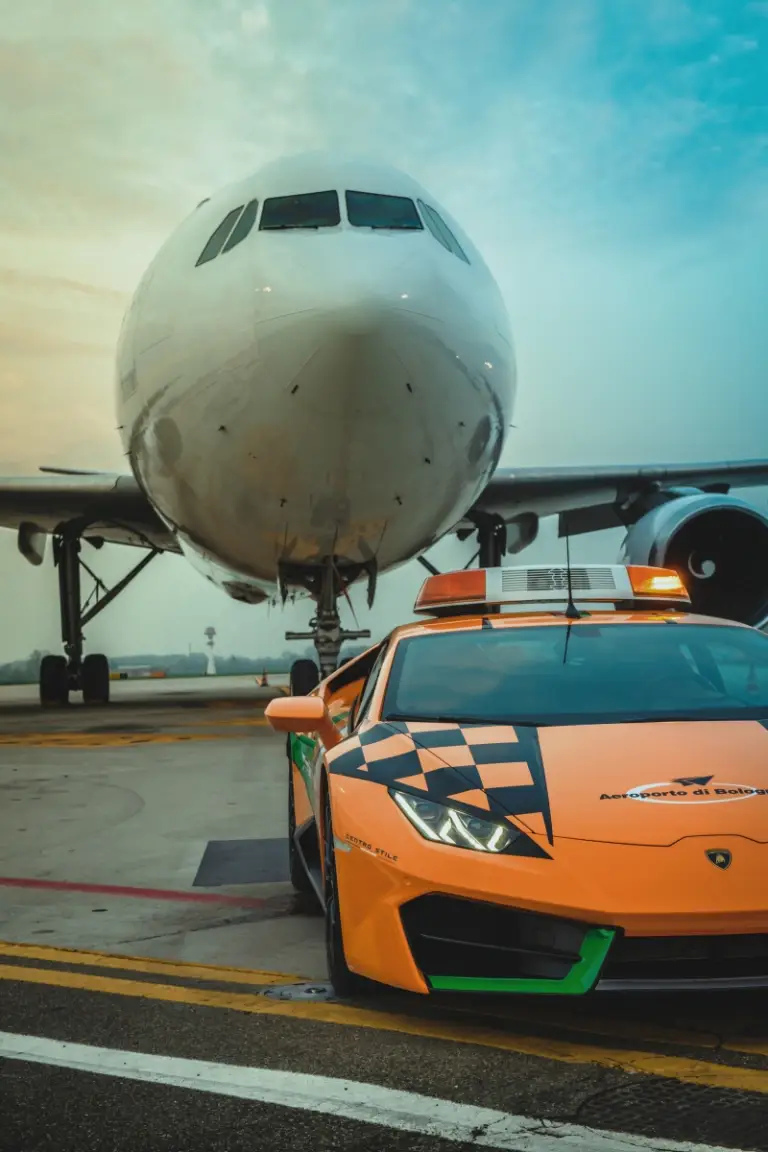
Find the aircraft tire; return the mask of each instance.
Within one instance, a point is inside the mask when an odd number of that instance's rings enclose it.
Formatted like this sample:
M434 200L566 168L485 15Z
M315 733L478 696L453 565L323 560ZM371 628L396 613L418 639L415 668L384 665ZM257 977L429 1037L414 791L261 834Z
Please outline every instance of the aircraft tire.
M320 682L320 674L314 661L307 659L296 659L290 669L290 694L296 696L309 695Z
M40 702L42 706L47 707L66 706L69 701L69 680L67 662L64 656L46 655L41 660L39 676L39 686Z
M109 664L106 656L99 654L89 654L83 661L81 672L81 680L84 704L93 705L104 705L109 702L110 694L110 679Z
M314 662L309 659L297 659L291 667L289 677L289 695L294 696L304 696L313 691L320 681L319 672ZM286 749L290 764L291 758L291 738L290 733L286 739Z

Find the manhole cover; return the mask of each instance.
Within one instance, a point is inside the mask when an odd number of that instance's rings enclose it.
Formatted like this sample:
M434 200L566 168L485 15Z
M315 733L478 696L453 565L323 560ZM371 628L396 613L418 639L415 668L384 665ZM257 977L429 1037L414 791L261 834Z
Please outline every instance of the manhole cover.
M283 1000L298 1000L322 1002L337 1000L331 984L318 982L316 983L306 983L291 985L272 986L263 993L268 997Z
M616 1129L627 1132L676 1140L719 1145L751 1152L768 1152L768 1097L758 1093L716 1090L703 1086L653 1078L644 1078L636 1083L605 1092L586 1102L578 1111L576 1122L600 1129Z

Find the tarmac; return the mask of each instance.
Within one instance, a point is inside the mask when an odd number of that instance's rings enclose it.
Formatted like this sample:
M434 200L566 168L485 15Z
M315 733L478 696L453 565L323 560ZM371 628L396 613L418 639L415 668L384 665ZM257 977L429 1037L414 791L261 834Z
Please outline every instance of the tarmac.
M618 1152L698 1146L768 1152L768 997L761 993L554 999L432 1000L385 991L355 1002L337 1001L326 983L323 918L311 900L296 895L287 880L285 742L265 724L265 701L286 688L279 677L260 689L251 678L114 682L109 707L40 711L34 688L0 688L0 1148L68 1151L293 1149L301 1141L316 1149L417 1149L508 1148L526 1152Z

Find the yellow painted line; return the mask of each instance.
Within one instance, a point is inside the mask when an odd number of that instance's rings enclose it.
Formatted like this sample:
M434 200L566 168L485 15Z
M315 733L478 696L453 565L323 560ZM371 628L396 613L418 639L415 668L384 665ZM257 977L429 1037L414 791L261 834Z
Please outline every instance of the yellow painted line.
M722 1048L724 1050L753 1055L768 1057L768 1037L759 1038L743 1037L736 1038L727 1038L723 1041Z
M87 748L94 747L130 747L138 745L198 741L209 741L238 738L236 733L190 733L186 732L172 733L113 733L40 732L34 733L0 734L0 746L51 747Z
M304 982L308 979L303 975L211 965L96 951L14 943L0 941L0 957L20 958L55 963L113 969L245 985L277 985ZM721 1044L717 1033L700 1032L649 1025L632 1020L580 1017L570 1018L566 1005L559 1005L560 1012L546 1012L543 1005L537 1011L523 1012L517 1006L513 1015L500 1017L501 1022L515 1027L522 1024L545 1025L588 1035L633 1040L648 1044L661 1043L673 1045L715 1049ZM767 1042L735 1041L724 1045L734 1051L768 1055ZM478 1018L478 1008L455 1009Z
M302 982L307 978L298 975L212 965L204 965L187 962L83 950L0 942L0 956L46 961L53 963L88 966L220 982L253 985L275 985Z
M407 1016L329 1003L287 1002L252 994L232 993L134 981L59 970L46 970L0 965L0 980L55 986L130 997L232 1010L263 1016L303 1020L384 1031L492 1048L572 1064L592 1064L625 1072L648 1074L703 1086L768 1094L768 1070L738 1067L642 1051L626 1050L509 1034L498 1030L411 1018Z
M226 699L216 699L200 702L200 706L209 709L230 709L246 707L248 702L247 698L242 698L238 700Z
M113 969L245 985L275 985L306 982L307 976L211 965L86 950L12 943L0 941L0 957L20 958L55 963ZM715 1033L697 1032L647 1025L636 1021L616 1019L569 1018L568 1013L521 1012L518 1006L512 1016L498 1018L504 1023L515 1026L523 1024L546 1025L588 1035L633 1040L648 1044L661 1043L713 1049L720 1045L720 1039ZM746 1047L738 1045L732 1050L768 1054L768 1048L752 1047L749 1041ZM478 1008L460 1010L477 1018Z
M207 721L206 724L212 726L269 726L269 721L263 716L249 717L245 716L232 719L219 719Z
M498 1015L498 1021L512 1025L532 1025L537 1028L544 1026L600 1038L607 1037L650 1044L665 1044L697 1048L717 1049L721 1044L720 1036L715 1032L681 1029L619 1017L608 1018L577 1014L569 1011L571 1005L560 1003L555 1011L547 1011L543 1005L540 1009L523 1010L517 1004L510 1015ZM478 1016L478 1009L462 1007L456 1010L462 1014Z

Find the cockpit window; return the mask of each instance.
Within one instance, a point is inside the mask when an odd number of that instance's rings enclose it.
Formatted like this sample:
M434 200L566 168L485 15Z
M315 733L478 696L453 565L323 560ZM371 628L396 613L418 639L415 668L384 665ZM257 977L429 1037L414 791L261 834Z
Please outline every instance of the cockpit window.
M413 201L405 197L356 191L346 191L346 204L349 223L356 227L365 227L377 229L406 230L423 230L423 226Z
M341 220L337 191L333 190L307 194L269 198L265 200L259 230L277 230L307 228L314 229L339 225Z
M427 205L419 199L418 203L428 227L437 240L448 250L468 264L469 260L456 238L436 210Z
M196 263L196 267L214 259L220 252L236 221L244 209L242 205L229 212L222 222L213 233L204 248Z
M222 251L226 253L240 243L248 236L252 229L258 213L259 201L255 199L247 204L229 238L223 247Z

